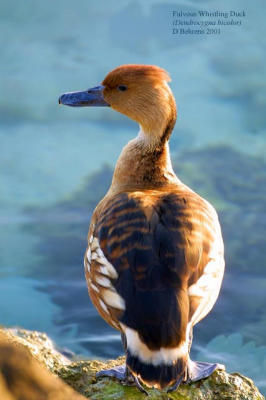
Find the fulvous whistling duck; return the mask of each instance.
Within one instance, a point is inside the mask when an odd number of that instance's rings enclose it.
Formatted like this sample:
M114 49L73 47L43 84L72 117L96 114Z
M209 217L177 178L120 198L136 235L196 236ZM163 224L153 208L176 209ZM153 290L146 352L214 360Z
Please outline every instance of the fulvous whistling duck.
M193 326L206 316L214 305L219 293L224 271L223 241L216 211L209 203L181 182L174 173L170 158L168 142L176 121L176 103L168 83L171 79L166 71L154 65L122 65L108 73L101 85L85 91L62 94L58 103L70 106L108 106L139 123L140 129L138 135L125 146L117 162L110 188L93 213L88 236L88 245L84 261L86 278L91 299L101 316L113 327L120 331L126 354L126 365L101 372L97 375L113 376L119 379L124 379L131 374L140 390L145 391L142 384L162 389L175 390L181 382L191 382L207 377L217 368L225 368L221 365L192 361L189 356L191 347Z

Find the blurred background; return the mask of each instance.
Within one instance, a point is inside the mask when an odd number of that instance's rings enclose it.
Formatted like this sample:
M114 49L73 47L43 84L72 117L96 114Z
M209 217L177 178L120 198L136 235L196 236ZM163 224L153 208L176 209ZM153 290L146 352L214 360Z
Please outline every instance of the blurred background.
M225 242L227 267L221 294L212 312L194 331L193 358L224 363L229 371L237 371L250 376L266 394L266 216L265 211L266 189L266 89L264 0L240 0L220 2L216 0L203 1L145 0L145 4L136 0L105 1L69 0L25 1L0 0L0 52L1 58L0 73L0 230L0 324L7 326L17 326L46 332L61 349L67 349L85 357L104 358L115 357L122 353L119 334L104 322L90 303L83 273L83 256L86 246L86 237L92 211L109 186L114 165L122 147L138 132L138 125L110 109L74 109L58 106L57 99L61 93L88 88L99 84L110 70L121 64L130 63L156 64L168 70L172 77L171 86L177 101L179 116L170 144L174 169L182 180L210 201L218 209ZM224 26L220 35L172 35L172 11L228 11L232 8L247 13L240 26Z

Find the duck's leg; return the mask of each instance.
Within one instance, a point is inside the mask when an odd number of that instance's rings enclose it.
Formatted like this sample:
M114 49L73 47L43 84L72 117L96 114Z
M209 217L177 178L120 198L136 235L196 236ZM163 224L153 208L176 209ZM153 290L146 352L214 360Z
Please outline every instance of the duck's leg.
M118 379L120 381L126 383L124 384L132 385L132 383L135 383L138 389L142 392L148 395L147 391L143 388L138 379L138 378L133 376L126 365L127 364L123 364L123 365L116 366L110 369L106 370L102 370L96 373L96 378L101 377L110 377Z
M174 385L167 389L167 393L172 392L178 389L178 388L182 382L183 380L183 376L181 376Z
M142 386L139 381L138 378L133 376L130 371L126 365L127 364L121 364L123 365L116 366L107 370L102 370L96 373L96 377L113 377L130 385L135 382L135 383L139 390L147 395L149 394L146 391ZM126 353L127 346L126 337L122 332L121 334L121 338L124 349Z
M206 378L212 374L215 370L220 369L224 370L225 366L221 364L217 363L212 363L204 362L192 361L189 357L188 359L187 370L186 377L184 383L188 383L197 381ZM193 327L191 327L189 337L189 344L188 348L190 353L193 337Z
M126 354L127 348L127 341L126 336L122 331L121 333L121 339L124 351Z
M136 385L139 390L143 393L148 396L148 393L143 387L140 383L137 377L133 377Z

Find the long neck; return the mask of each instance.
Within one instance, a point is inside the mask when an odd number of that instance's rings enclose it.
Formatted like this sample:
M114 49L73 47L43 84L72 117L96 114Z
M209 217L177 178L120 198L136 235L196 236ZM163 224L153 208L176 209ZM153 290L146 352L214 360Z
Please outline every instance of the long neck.
M142 123L140 123L140 131L137 137L125 146L118 160L114 173L110 191L135 189L155 188L175 182L179 182L173 171L170 157L168 141L175 125L177 112L174 98L168 85L164 85L160 95L162 98L163 107L151 106L148 113L144 109L146 118L143 115Z
M160 187L170 183L179 182L173 170L169 150L168 140L164 141L160 146L155 147L145 146L143 142L143 133L140 132L139 136L127 144L124 148L117 162L112 181L111 190L142 189L149 188L151 189Z

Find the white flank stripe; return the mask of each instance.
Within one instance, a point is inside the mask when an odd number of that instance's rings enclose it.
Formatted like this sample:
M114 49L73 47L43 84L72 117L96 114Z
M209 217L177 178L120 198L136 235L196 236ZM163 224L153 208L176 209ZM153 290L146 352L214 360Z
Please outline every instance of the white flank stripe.
M99 245L99 242L97 238L93 238L93 241L90 247L91 249L91 260L93 260L97 261L97 262L102 265L98 268L98 271L102 274L107 276L113 279L117 279L118 278L118 274L116 270L113 266L107 259L104 254ZM90 251L88 250L87 254L89 252ZM88 258L88 254L87 255Z
M97 252L102 264L105 265L108 271L108 275L113 279L117 279L118 278L118 274L116 270L113 266L106 258L100 247L98 247Z
M188 296L196 296L201 298L200 302L192 317L191 316L190 324L194 325L207 315L212 308L216 301L219 293L222 281L224 269L224 259L223 252L224 252L222 235L218 219L216 213L213 213L214 231L216 232L216 236L209 253L209 261L205 267L202 275L195 284L191 285L188 289Z
M123 330L126 335L128 349L132 355L138 357L139 360L146 364L151 364L157 366L161 364L170 365L177 361L180 358L187 355L188 351L188 346L186 342L184 342L179 346L175 348L166 348L162 347L157 351L150 350L139 338L138 332L120 323Z
M125 310L125 302L124 300L118 293L108 289L103 289L102 291L101 289L101 294L105 302L106 303L110 306L118 309Z
M106 257L104 260L104 258L100 258L98 255L98 253L94 253L95 255L94 259L100 264L105 265L106 265L108 261L107 261Z
M102 309L108 314L109 314L109 312L105 303L100 299L99 298L99 303Z
M91 243L91 250L94 251L99 247L99 242L97 238L96 237L94 238L93 239Z
M98 269L103 274L108 276L113 279L117 279L118 278L118 274L114 267L106 260L106 263Z
M113 289L114 291L114 289L110 281L107 277L99 276L101 275L96 275L95 279L98 284L104 287Z
M97 286L92 283L90 285L93 290L99 293L100 292Z
M91 262L91 251L90 246L87 251L87 258L89 265Z

